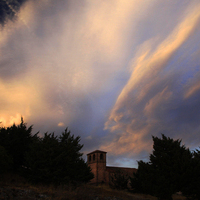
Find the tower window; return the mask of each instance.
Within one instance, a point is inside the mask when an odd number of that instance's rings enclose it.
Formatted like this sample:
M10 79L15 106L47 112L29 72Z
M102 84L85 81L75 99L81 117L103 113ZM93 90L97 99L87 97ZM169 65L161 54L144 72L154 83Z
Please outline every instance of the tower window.
M103 160L103 154L101 152L100 156L100 160Z
M95 160L95 153L93 156L93 160Z

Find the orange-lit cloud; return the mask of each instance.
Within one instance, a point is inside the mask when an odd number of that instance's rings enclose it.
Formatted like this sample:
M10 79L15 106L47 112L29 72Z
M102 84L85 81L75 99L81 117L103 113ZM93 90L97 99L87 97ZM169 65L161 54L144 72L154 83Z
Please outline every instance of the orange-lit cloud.
M167 64L175 53L194 31L199 24L200 15L199 11L200 5L189 8L187 13L183 19L176 26L168 36L155 47L154 48L157 38L144 43L139 51L133 59L131 69L133 70L129 80L120 93L114 106L111 112L108 120L105 124L105 128L113 132L109 137L114 138L106 144L100 147L115 154L130 153L133 155L137 155L144 150L148 151L152 148L149 135L154 128L156 132L155 126L160 127L160 120L157 116L157 109L161 113L169 108L170 102L173 102L174 97L173 92L170 87L167 86L167 79L170 79L171 71L174 69L166 70L166 74L162 75L162 71L168 66ZM186 97L190 96L195 91L199 90L199 84L194 86L186 93ZM155 91L150 94L149 93L153 88L157 88L157 91ZM162 81L166 79L166 83L162 86ZM154 134L159 134L155 132Z
M143 4L131 1L124 2L120 1L104 2L98 1L94 3L89 1L87 2L85 7L81 8L79 2L72 1L68 1L57 4L52 3L52 1L40 1L40 2L28 1L17 14L17 21L9 21L1 32L0 44L1 64L1 86L3 90L3 98L5 102L5 107L9 107L9 112L2 110L2 116L8 117L14 116L18 113L30 120L41 119L48 119L55 120L55 125L61 123L63 116L67 124L71 123L84 109L82 104L89 99L91 95L100 96L105 90L109 90L108 82L114 71L118 72L125 54L121 52L125 47L127 40L128 30L128 26L132 21L132 11L141 10ZM96 67L96 63L101 66L100 68ZM112 10L109 9L112 4Z
M58 125L60 127L64 127L66 125L62 122L59 122Z
M151 135L157 135L161 133L168 133L172 136L181 138L194 146L200 144L200 140L193 140L200 129L199 124L199 82L200 78L199 65L200 61L199 57L200 47L199 39L200 29L199 15L200 3L196 1L179 0L175 2L152 0L141 1L137 0L112 0L106 1L98 0L94 1L90 0L68 0L56 2L52 0L43 0L39 1L29 0L15 13L16 17L14 21L8 21L0 31L0 119L1 125L9 126L13 123L19 123L22 115L29 125L33 124L34 131L61 133L67 125L73 134L81 136L85 152L99 148L108 152L120 160L118 155L130 157L134 155L138 158L151 151L152 145ZM186 134L190 130L190 135Z
M187 90L185 94L185 98L189 98L190 97L197 92L200 91L200 84L198 81L197 83L193 85Z
M12 126L14 124L18 125L19 123L20 125L21 119L22 116L18 113L14 116L9 116L1 117L0 119L1 127L5 127Z

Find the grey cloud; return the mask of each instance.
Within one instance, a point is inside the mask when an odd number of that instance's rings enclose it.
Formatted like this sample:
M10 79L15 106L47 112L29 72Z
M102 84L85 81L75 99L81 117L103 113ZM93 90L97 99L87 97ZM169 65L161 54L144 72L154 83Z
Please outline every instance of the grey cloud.
M194 139L200 128L198 124L199 118L199 91L194 87L198 85L199 75L199 23L194 23L194 29L187 34L181 34L176 38L179 29L175 30L181 21L186 18L187 10L190 5L187 1L167 2L155 1L147 5L138 1L139 6L132 6L132 1L112 1L112 3L99 1L92 2L88 1L71 0L61 1L47 0L49 1L28 1L25 8L19 14L21 18L13 23L8 23L8 27L2 31L3 36L0 45L1 54L0 63L0 84L4 89L6 98L3 102L8 106L12 105L13 113L24 112L28 120L34 125L34 129L42 134L47 131L53 131L58 135L68 126L72 133L81 136L81 141L84 145L84 153L108 146L108 159L109 165L116 165L120 166L123 162L130 165L136 165L136 161L147 157L147 153L151 151L152 140L151 135L158 135L164 133L169 136L181 138L190 145L194 145ZM118 102L118 98L128 82L135 65L129 65L141 57L144 61L134 76L133 81L135 85L131 85ZM15 98L19 96L10 92L18 87L27 92L22 92L20 101L22 106L17 106L19 99L10 102L10 97ZM184 95L193 87L192 95L185 99ZM107 130L103 130L105 121L110 122ZM144 52L136 54L142 45ZM195 145L199 145L199 141L195 139ZM2 113L7 111L1 106ZM179 40L183 35L185 39ZM110 10L109 14L104 10ZM146 72L146 76L141 75ZM186 133L190 131L190 136ZM122 148L121 152L116 152Z
M199 97L198 90L189 100L185 99L186 88L190 88L192 86L191 82L197 74L197 69L198 65L194 64L199 62L199 58L189 58L188 55L193 55L194 49L199 49L199 45L192 36L199 36L199 28L198 18L194 22L192 27L189 32L182 32L182 26L188 26L188 18L177 26L163 42L161 38L155 41L158 43L144 44L144 52L135 56L139 61L134 63L133 72L129 81L122 91L112 111L108 120L104 126L112 132L107 138L109 142L101 146L117 155L137 156L146 154L146 158L151 149L152 141L151 135L159 135L163 133L170 137L183 139L183 142L193 148L197 141L195 135L200 128L198 123L199 119L199 104L198 106ZM194 86L194 92L199 86L197 81Z
M7 1L5 0L4 2L4 0L0 2L0 23L3 25L5 25L6 21L9 20L15 19L17 17L17 13L22 5L28 0L13 0Z

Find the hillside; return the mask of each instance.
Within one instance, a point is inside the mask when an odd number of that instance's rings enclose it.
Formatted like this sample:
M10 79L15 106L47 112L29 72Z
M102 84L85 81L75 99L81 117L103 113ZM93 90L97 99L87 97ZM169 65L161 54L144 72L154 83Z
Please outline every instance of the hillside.
M156 200L156 198L148 195L138 194L133 194L127 191L119 191L111 189L107 186L103 185L95 186L84 184L77 186L76 188L68 185L56 187L52 186L36 185L32 185L25 180L25 179L15 175L8 174L1 177L0 184L0 199L10 199L38 200L38 199L53 200L108 200ZM177 195L172 199L177 200L183 200L186 198Z

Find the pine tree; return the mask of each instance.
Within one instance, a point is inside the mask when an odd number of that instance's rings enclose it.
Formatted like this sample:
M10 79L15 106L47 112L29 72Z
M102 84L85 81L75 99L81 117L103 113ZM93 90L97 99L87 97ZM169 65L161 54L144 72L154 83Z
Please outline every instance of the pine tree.
M7 153L4 147L0 146L0 174L5 173L7 171L9 171L12 165L12 157L9 155Z
M189 167L187 172L186 173L187 177L185 179L187 180L187 184L184 185L181 190L184 195L190 198L195 199L200 199L200 192L199 188L200 184L200 150L198 149L196 149L196 150L192 152L193 157L190 163L190 167Z
M128 189L128 185L129 179L130 177L126 173L119 169L120 170L118 170L114 173L111 175L111 180L110 187L116 189L121 190Z
M132 185L135 190L139 190L146 193L156 196L160 199L172 199L172 195L176 192L181 191L181 189L187 185L187 173L189 172L192 158L192 154L189 149L188 149L183 145L181 145L181 140L174 140L162 134L162 139L153 136L153 152L150 156L150 161L146 163L142 161L138 161L138 170L135 176L132 180Z
M23 168L25 159L25 153L30 150L29 149L32 142L33 144L33 142L37 136L37 132L35 135L32 135L32 126L31 126L27 128L26 122L25 124L22 117L21 119L21 123L18 125L13 124L12 126L5 128L6 127L1 127L0 130L0 145L4 147L9 156L11 156L13 161L12 170L16 172L17 171L19 171L19 169Z
M60 137L54 136L54 133L45 133L44 137L39 139L31 146L31 150L26 155L26 166L29 168L27 173L30 180L34 182L42 182L48 184L52 183L57 185L59 184L63 184L71 182L75 183L76 182L87 182L94 177L90 169L87 165L82 158L82 154L80 151L84 145L79 144L80 140L79 136L75 137L66 129L64 133Z

